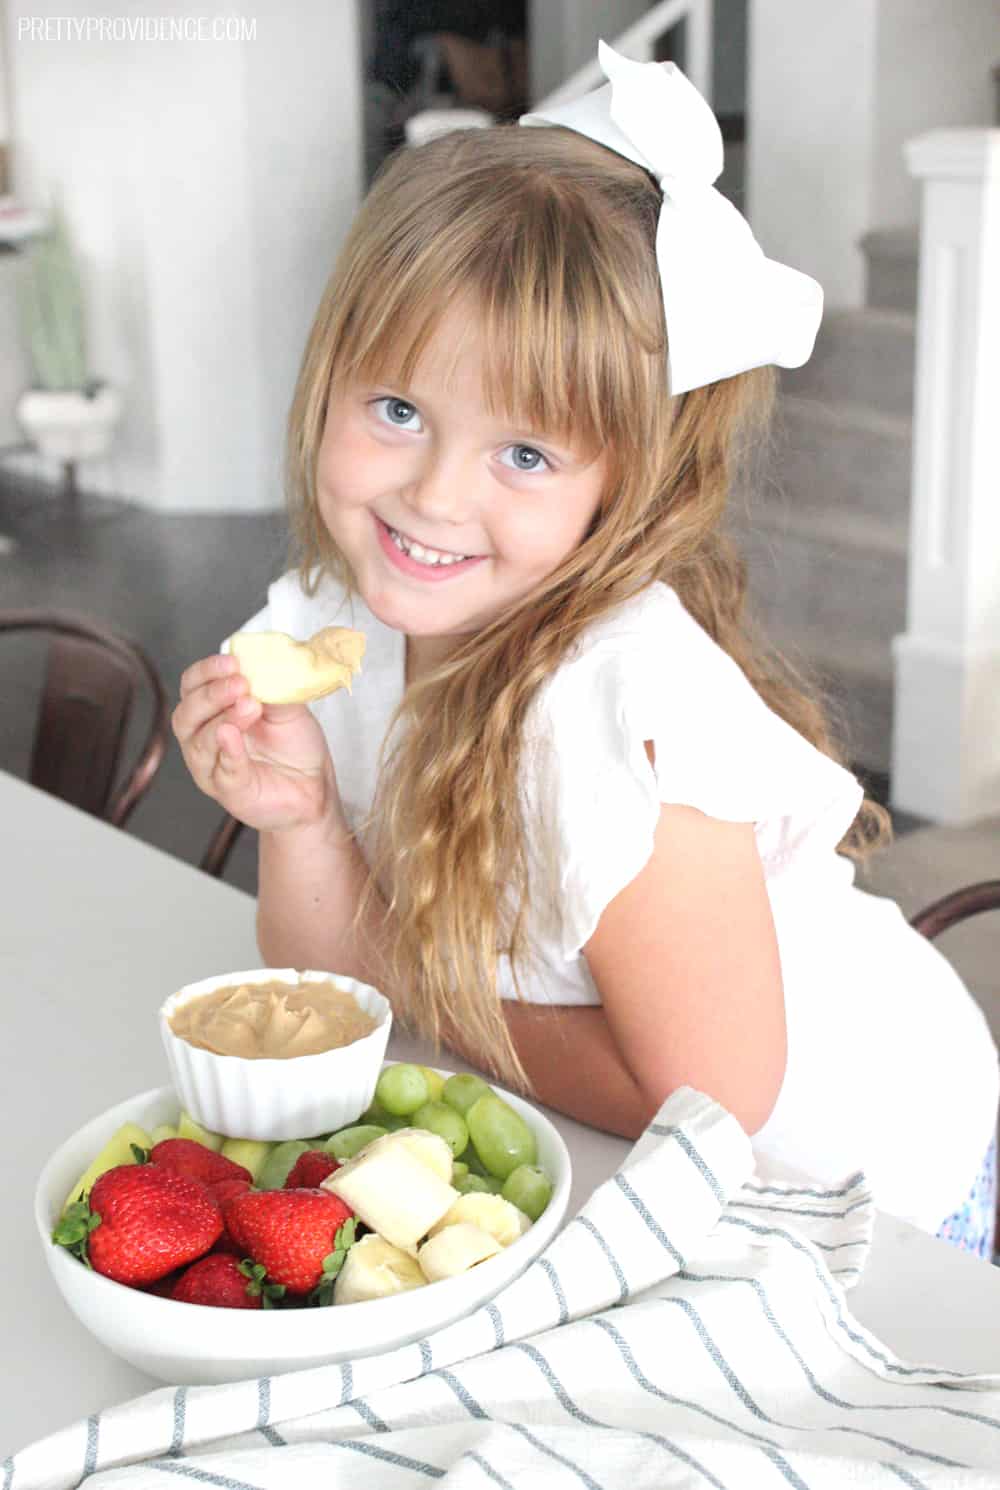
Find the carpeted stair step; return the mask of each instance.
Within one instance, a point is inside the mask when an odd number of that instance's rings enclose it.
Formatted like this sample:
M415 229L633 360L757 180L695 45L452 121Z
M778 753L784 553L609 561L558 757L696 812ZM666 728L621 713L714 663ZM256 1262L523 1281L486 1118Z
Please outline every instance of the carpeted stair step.
M915 316L912 311L864 308L826 312L820 327L812 356L803 367L781 372L782 393L799 398L860 405L885 415L912 416L915 355Z

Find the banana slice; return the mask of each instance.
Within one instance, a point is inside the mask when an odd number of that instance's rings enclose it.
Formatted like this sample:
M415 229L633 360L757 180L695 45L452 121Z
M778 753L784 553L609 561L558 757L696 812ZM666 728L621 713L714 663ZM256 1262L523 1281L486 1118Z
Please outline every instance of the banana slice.
M403 1144L422 1162L432 1169L441 1179L450 1184L452 1177L454 1161L452 1151L448 1143L439 1135L423 1129L406 1128L397 1130L387 1136L388 1143L399 1142ZM375 1142L383 1142L387 1140L379 1139Z
M264 704L304 702L321 697L345 686L350 692L351 677L359 671L365 648L365 636L360 632L346 627L326 627L302 643L282 632L238 632L228 639L229 650L239 661L240 669L249 682L251 694Z
M497 1239L477 1226L467 1222L461 1222L443 1228L430 1237L418 1250L417 1257L420 1267L430 1283L461 1273L499 1253L502 1249Z
M412 1148L395 1133L376 1139L327 1178L322 1186L343 1198L365 1225L391 1243L415 1254L416 1245L458 1198L458 1192L416 1155Z
M517 1240L532 1224L528 1216L500 1195L476 1192L461 1195L445 1215L431 1229L430 1236L435 1235L443 1229L461 1223L469 1223L494 1237L502 1248Z
M374 1233L369 1233L351 1246L334 1284L333 1300L335 1305L359 1302L388 1297L426 1284L427 1280L417 1261L410 1255Z

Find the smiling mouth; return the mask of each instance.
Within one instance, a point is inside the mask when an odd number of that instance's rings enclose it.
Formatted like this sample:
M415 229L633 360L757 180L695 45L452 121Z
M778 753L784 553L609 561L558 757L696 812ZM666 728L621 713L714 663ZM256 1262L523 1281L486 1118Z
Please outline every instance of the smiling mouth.
M392 541L398 549L416 562L431 567L444 567L467 559L473 556L432 548L411 539L386 523L385 527Z

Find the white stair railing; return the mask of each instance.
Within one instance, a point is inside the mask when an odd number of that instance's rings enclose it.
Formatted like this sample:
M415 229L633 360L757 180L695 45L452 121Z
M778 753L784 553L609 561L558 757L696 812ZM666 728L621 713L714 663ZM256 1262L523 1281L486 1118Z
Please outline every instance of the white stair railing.
M909 172L922 181L922 197L907 631L895 640L895 706L891 778L893 806L936 822L961 823L1000 813L1000 503L997 499L1000 439L1000 128L933 131L906 144Z
M656 43L679 22L687 21L685 73L710 104L712 92L712 50L713 0L663 0L619 36L607 39L617 52L635 61L653 61ZM531 106L533 111L542 111L570 101L603 84L604 75L595 57L581 68L555 90Z

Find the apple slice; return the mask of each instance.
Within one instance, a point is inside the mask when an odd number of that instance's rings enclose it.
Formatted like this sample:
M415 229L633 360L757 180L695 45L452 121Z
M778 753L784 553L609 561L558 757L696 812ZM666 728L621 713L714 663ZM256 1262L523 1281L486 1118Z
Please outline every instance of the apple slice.
M128 1121L114 1133L109 1141L75 1183L66 1198L62 1211L88 1193L98 1178L109 1169L138 1162L132 1146L148 1152L152 1145L151 1134L136 1124Z
M270 1142L250 1139L226 1138L220 1151L222 1155L241 1165L250 1172L253 1184L258 1185L260 1173L273 1146Z
M211 1132L202 1126L186 1112L181 1110L177 1125L177 1136L193 1140L216 1152L221 1151L224 1139L223 1135Z
M365 647L365 635L350 628L332 626L322 629L306 641L298 641L282 632L238 632L229 639L229 646L249 684L252 695L265 705L307 702L346 687L349 692L352 676L359 671Z

